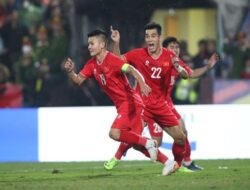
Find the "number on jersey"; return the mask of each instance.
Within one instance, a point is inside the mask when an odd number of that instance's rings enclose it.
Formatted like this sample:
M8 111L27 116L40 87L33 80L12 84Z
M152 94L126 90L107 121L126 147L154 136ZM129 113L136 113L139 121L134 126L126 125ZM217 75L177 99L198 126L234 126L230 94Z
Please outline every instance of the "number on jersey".
M162 128L156 123L153 124L154 128L154 133L161 133L162 132Z
M101 81L102 85L106 86L104 85L106 85L106 80L104 75L103 74L99 74Z
M151 78L155 78L160 79L161 78L160 73L161 75L162 69L159 67L152 67L151 69L152 73Z

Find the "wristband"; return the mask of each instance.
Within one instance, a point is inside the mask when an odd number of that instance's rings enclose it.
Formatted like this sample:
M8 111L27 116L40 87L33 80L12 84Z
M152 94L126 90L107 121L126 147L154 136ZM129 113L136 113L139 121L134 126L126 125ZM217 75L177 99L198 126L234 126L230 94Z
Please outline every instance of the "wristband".
M180 73L184 70L185 70L182 66L178 65L177 67L176 65L176 68L178 72L179 73Z
M180 65L177 69L178 73L180 73L184 70L186 70L182 67Z

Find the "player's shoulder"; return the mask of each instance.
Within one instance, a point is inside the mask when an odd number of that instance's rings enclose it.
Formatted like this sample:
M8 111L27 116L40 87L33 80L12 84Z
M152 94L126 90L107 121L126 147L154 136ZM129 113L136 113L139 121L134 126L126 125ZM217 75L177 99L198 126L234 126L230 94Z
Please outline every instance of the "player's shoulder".
M95 60L95 58L93 57L91 58L87 61L85 65L90 65L94 64Z
M107 58L119 58L119 56L118 56L113 53L108 51L107 56Z
M107 59L117 61L122 61L122 58L119 56L111 52L108 52L107 57Z

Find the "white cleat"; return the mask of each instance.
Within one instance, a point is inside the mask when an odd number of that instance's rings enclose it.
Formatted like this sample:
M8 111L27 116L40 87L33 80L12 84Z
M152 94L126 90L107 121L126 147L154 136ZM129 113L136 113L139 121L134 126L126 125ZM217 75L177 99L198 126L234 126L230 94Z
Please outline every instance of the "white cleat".
M167 162L166 162L164 167L162 171L162 175L165 176L169 175L173 173L177 170L178 170L179 166L177 162L173 160L167 160Z
M153 140L149 139L150 140L147 140L145 148L146 148L150 156L151 161L155 162L157 160L158 152L157 142Z

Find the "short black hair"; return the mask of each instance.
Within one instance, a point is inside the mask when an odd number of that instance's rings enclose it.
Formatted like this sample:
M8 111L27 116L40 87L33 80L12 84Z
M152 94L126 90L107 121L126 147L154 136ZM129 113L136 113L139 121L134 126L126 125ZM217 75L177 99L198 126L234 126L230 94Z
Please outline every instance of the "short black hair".
M165 46L165 48L169 46L170 43L175 43L179 44L179 42L176 37L167 37L163 42L162 44L164 48Z
M158 34L161 35L162 33L162 26L161 28L160 24L153 22L149 23L144 26L144 33L146 30L155 29L156 29Z
M108 34L103 30L101 29L98 29L94 30L88 33L88 38L91 37L93 37L98 36L102 38L105 43L107 43L108 38Z
M206 46L207 44L207 40L203 39L202 39L200 40L199 40L198 44L199 46L203 45Z

